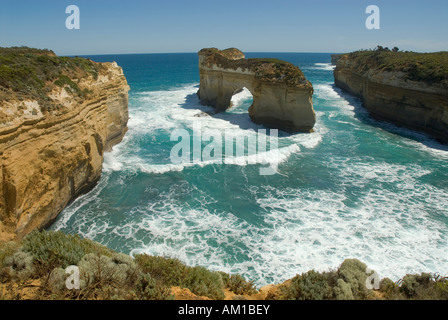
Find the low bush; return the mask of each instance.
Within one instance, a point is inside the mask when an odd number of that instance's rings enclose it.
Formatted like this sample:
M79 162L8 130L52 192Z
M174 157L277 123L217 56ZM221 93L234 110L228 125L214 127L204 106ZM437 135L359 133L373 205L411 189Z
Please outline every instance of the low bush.
M141 274L136 286L136 292L139 299L144 300L171 300L175 298L171 293L171 291L169 287L161 285L154 279L148 274Z
M329 273L319 273L313 270L307 272L297 276L292 279L290 285L286 287L282 287L282 298L288 300L317 300L332 299L333 295L333 290L329 283Z
M177 259L157 257L144 254L135 256L136 263L141 267L143 272L148 274L162 284L166 286L176 286L188 288L192 293L214 299L224 299L224 284L219 273L198 266L192 267L187 266Z
M9 93L4 96L11 96L11 92L15 93L19 99L23 98L37 100L42 107L48 104L48 92L51 91L52 84L59 86L64 87L75 96L83 98L90 92L87 89L81 90L73 80L78 79L91 77L96 80L104 65L83 58L77 57L59 57L49 50L41 50L24 47L0 48L0 88L4 91ZM48 111L48 108L43 108L43 112Z
M238 295L243 295L245 294L250 295L254 294L258 292L255 285L254 285L253 281L246 281L242 276L238 274L230 275L226 273L222 272L219 272L222 278L225 287L229 289L229 290Z
M11 279L11 278L19 281L24 282L30 279L33 275L35 270L33 256L26 252L18 251L13 254L5 258L3 262L3 266L1 274L2 278Z
M160 257L143 254L135 256L135 260L144 273L150 274L152 278L153 278L162 284L168 286L179 286L181 282L184 278L186 274L187 267L180 260L171 258Z
M211 271L203 267L199 266L193 267L187 267L186 277L181 281L180 286L188 288L193 293L202 296L208 297L212 299L221 300L225 298L223 290L224 288L224 284L220 275L218 272Z
M338 277L335 295L336 299L343 300L361 299L365 299L369 297L370 292L366 289L366 282L368 275L366 272L367 268L367 265L356 259L346 259L340 266L337 272Z
M20 247L20 244L14 241L10 241L8 242L0 243L0 266L1 266L6 258L17 252Z
M328 299L341 300L367 299L371 298L371 292L366 287L366 280L368 276L366 272L367 266L358 260L354 259L346 259L336 271L323 272L321 273L312 270L292 278L288 284L280 286L280 293L272 297L276 299L299 300L326 300Z
M39 275L48 275L56 267L65 268L71 265L76 265L85 255L90 253L108 256L113 256L115 252L99 244L88 239L84 239L77 235L71 235L65 234L60 231L56 232L34 231L25 237L22 244L22 251L30 253L33 257Z

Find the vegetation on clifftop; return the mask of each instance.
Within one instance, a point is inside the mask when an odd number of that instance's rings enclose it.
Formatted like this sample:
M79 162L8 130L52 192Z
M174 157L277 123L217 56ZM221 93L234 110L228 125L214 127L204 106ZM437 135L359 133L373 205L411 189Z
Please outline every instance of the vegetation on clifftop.
M192 298L225 299L224 288L236 294L233 298L244 298L259 294L253 283L245 280L241 275L232 275L222 272L212 271L200 266L187 266L178 259L151 256L144 254L136 255L134 259L127 255L115 252L93 241L74 235L69 235L59 232L34 231L23 239L20 243L14 242L0 243L0 299L46 299L84 299L167 300L174 298L172 287L188 288L193 294ZM355 259L346 259L337 270L322 272L311 271L298 275L282 284L274 287L267 293L266 299L310 300L407 299L448 299L448 279L439 275L426 273L407 275L396 283L387 278L381 280L379 290L371 290L366 287L367 273L365 264ZM71 290L66 288L66 268L73 265L78 266L80 274L80 288Z
M0 299L82 299L159 300L174 299L170 289L175 286L189 289L193 294L219 300L224 298L224 289L229 288L236 291L240 294L256 291L252 283L245 281L242 277L214 271L198 266L193 267L187 266L177 259L150 256L145 254L136 255L134 259L127 255L115 252L93 241L74 235L70 235L58 232L34 231L23 239L20 243L12 242L0 243ZM65 271L67 266L78 265L80 273L80 290L70 290L66 288L66 280L69 275Z
M277 290L271 292L266 299L280 300L284 299L291 300L370 300L374 299L393 300L448 300L448 279L437 274L421 273L423 274L408 274L398 281L394 282L386 277L379 282L379 290L369 290L366 285L369 274L366 273L367 267L365 264L355 259L346 259L337 270L319 273L312 270L296 276L278 287ZM374 281L372 276L369 280Z
M233 48L222 50L214 48L207 48L199 51L199 54L206 57L206 64L211 67L213 65L223 68L237 70L235 69L247 70L255 72L255 76L261 81L272 83L286 84L293 87L307 87L312 88L311 84L306 78L300 68L291 63L281 60L273 58L253 58L245 59L244 55L240 50Z
M405 51L400 51L395 46L392 50L379 46L374 50L361 50L343 55L342 59L348 59L350 62L350 67L362 73L372 70L380 71L403 72L406 78L413 81L421 81L430 84L440 83L448 88L448 52L420 53Z
M81 90L75 81L83 78L92 77L96 80L102 67L102 65L87 59L76 57L59 57L55 55L53 51L36 49L24 47L14 47L10 48L0 48L0 100L8 100L12 98L37 100L44 112L45 106L49 104L50 99L48 95L51 91L53 85L64 86L78 97L83 97L89 92L86 90Z

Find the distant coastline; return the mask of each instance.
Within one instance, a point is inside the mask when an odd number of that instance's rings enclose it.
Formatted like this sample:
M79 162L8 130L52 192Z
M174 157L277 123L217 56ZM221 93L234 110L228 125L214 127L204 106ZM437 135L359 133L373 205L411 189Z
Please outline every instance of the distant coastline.
M392 50L378 46L376 50L359 51L348 54L332 55L332 63L336 65L334 72L335 85L362 100L364 105L373 117L400 125L429 134L443 143L448 144L448 52L425 53L401 52L396 48Z

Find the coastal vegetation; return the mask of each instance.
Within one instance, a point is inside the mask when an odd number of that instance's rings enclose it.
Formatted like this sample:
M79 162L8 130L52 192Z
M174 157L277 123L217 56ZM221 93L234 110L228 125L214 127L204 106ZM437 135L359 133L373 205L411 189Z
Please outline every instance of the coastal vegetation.
M139 254L134 257L119 253L88 239L60 232L42 231L34 231L19 242L5 242L0 244L0 299L43 299L110 300L114 299L127 300L174 300L173 287L190 289L193 297L221 300L226 298L225 291L231 291L234 299L250 299L259 293L253 282L245 280L241 275L212 271L200 266L188 266L177 259ZM426 273L405 275L401 280L394 282L387 278L381 280L379 290L368 289L366 285L367 273L365 264L355 259L346 259L337 270L323 272L309 271L271 288L263 298L270 300L312 300L419 299L448 299L448 279L439 275ZM80 288L69 290L66 286L66 280L69 275L65 271L67 267L75 265L80 269Z
M75 80L90 77L97 79L102 66L88 59L77 57L60 57L55 55L53 51L44 49L44 50L25 47L13 47L9 48L0 48L0 100L29 99L37 100L44 112L45 106L49 104L50 99L48 95L51 91L54 85L64 87L75 96L83 98L88 92L88 90L81 90Z
M301 70L293 64L276 58L252 58L246 59L243 53L239 50L235 48L231 48L223 50L219 50L216 48L206 48L199 51L199 54L207 57L207 63L210 65L216 65L222 68L235 70L239 68L242 70L247 70L255 72L256 78L263 82L286 84L289 86L296 87L309 86L311 85Z
M371 70L380 71L403 72L406 78L413 81L421 81L430 84L441 83L443 86L448 87L448 51L428 53L420 53L408 51L401 51L395 46L392 50L386 47L378 46L373 50L361 50L346 54L351 64L351 68L365 72Z
M410 274L406 275L401 279L395 282L388 278L381 279L378 290L368 289L366 285L368 277L366 270L367 266L358 260L354 259L347 259L337 268L339 269L320 273L313 270L298 275L281 285L267 297L267 299L280 300L369 300L377 299L386 300L444 300L448 299L448 279L438 274L423 273L421 274Z
M127 255L115 252L93 241L74 235L65 234L61 232L33 231L20 242L6 242L0 244L0 299L66 299L109 300L113 299L128 300L165 300L174 299L170 288L175 287L188 288L194 295L220 300L225 298L224 289L228 288L240 294L248 294L256 292L254 285L239 275L231 275L221 272L212 271L200 266L189 267L177 259L151 256L144 254L136 255L134 259ZM66 286L66 278L70 275L65 273L65 269L73 265L78 266L80 274L80 289L69 290Z

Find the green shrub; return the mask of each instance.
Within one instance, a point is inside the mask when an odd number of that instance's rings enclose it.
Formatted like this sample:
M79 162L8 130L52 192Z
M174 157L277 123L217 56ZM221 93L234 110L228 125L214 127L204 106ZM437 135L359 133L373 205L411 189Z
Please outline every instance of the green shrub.
M55 82L54 80L54 84L60 87L68 86L72 90L77 94L81 94L81 90L77 84L73 82L70 78L64 75L59 75L58 79Z
M63 268L55 268L51 273L44 287L47 299L84 299L127 300L131 299L162 300L172 299L170 288L157 284L155 280L148 274L143 274L140 268L131 257L123 254L116 254L110 256L88 253L78 262L80 281L80 288L76 290L69 290L66 286L66 280L68 275Z
M237 70L236 69L240 68L243 70L249 70L255 73L255 77L261 81L264 81L278 83L283 83L292 86L311 86L300 68L291 63L274 58L260 58L238 59L233 59L232 56L240 54L239 50L232 48L221 51L215 48L204 48L199 53L206 56L206 63L209 65L216 65L224 68Z
M141 274L138 282L136 286L136 292L139 299L144 300L171 300L175 298L171 293L171 288L158 284L156 280L152 278L149 274Z
M448 300L448 280L446 279L441 279L435 283L435 287L436 293L438 298L444 300Z
M34 265L33 256L26 252L18 251L13 254L5 258L3 265L3 275L5 271L13 278L17 280L23 282L29 279L33 276L34 272ZM5 268L10 270L5 270Z
M420 274L409 274L403 277L401 281L400 292L408 299L424 300L429 299L448 299L448 282L446 278L442 278L428 273L422 273Z
M390 279L389 278L385 278L380 281L380 286L379 290L383 295L385 299L392 300L402 300L406 297L400 292L400 288L399 285Z
M50 275L46 284L51 293L59 295L66 291L66 280L68 276L68 275L64 269L58 267L58 268L53 269L53 270Z
M78 264L80 275L80 279L83 279L86 287L90 286L103 287L107 285L114 286L121 288L128 286L128 287L132 287L136 284L139 274L137 266L131 258L127 259L127 257L122 254L117 254L111 257L92 253L88 253L82 258Z
M342 281L338 281L337 286L340 298L347 299L364 299L369 296L369 292L366 286L366 281L368 276L366 272L367 268L367 265L356 259L346 259L340 266L337 272L338 276ZM353 296L348 295L346 283L349 286Z
M185 277L181 283L181 286L190 289L190 291L198 295L202 296L206 296L212 299L220 300L226 298L223 291L224 287L224 284L220 275L218 272L211 271L203 267L197 266L195 267L188 267L187 272Z
M184 278L187 272L187 266L177 259L153 256L144 254L142 255L136 255L135 260L142 270L143 274L144 273L150 274L152 278L153 278L164 285L169 286L179 286Z
M17 242L13 241L8 241L10 242L0 243L0 267L2 266L5 259L6 258L9 256L10 256L19 250L20 246Z
M403 277L401 287L401 291L409 298L415 296L417 292L423 284L421 283L423 279L420 275L410 274ZM425 277L424 282L426 282L430 280L430 278L429 277Z
M221 276L224 286L234 293L238 295L248 294L249 295L257 293L258 291L255 286L253 282L254 281L246 281L240 274L230 275L224 272L218 272Z
M206 296L213 299L224 299L224 293L223 291L224 285L220 274L202 267L191 267L187 266L177 259L151 256L144 254L142 255L137 255L135 258L136 263L141 267L143 273L146 273L163 285L166 286L176 286L188 288L193 293L199 295Z
M292 278L289 284L279 286L280 292L272 297L277 299L300 300L323 300L328 299L345 300L366 299L372 297L372 292L365 287L366 280L368 276L366 272L367 266L358 260L354 259L346 259L336 271L323 272L321 273L312 270Z
M110 256L88 253L78 262L80 281L80 288L75 290L69 290L66 286L66 280L68 275L64 269L59 267L52 270L47 282L42 286L47 292L49 299L59 299L63 298L74 299L105 299L109 300L124 299L134 299L136 296L135 289L140 278L140 270L131 258L121 254L117 254Z
M302 274L294 277L291 281L290 285L282 288L282 298L289 300L318 300L331 299L333 292L331 287L329 283L329 273L319 273L312 270Z
M336 285L333 290L334 292L334 298L337 300L353 300L355 299L351 285L343 280L344 279L339 278L337 281Z
M56 232L34 231L24 238L22 250L31 254L35 261L40 275L48 274L56 267L66 268L70 265L76 265L86 254L90 253L111 256L115 254L113 251L97 243L87 239L84 239L77 235L68 235L61 232Z

